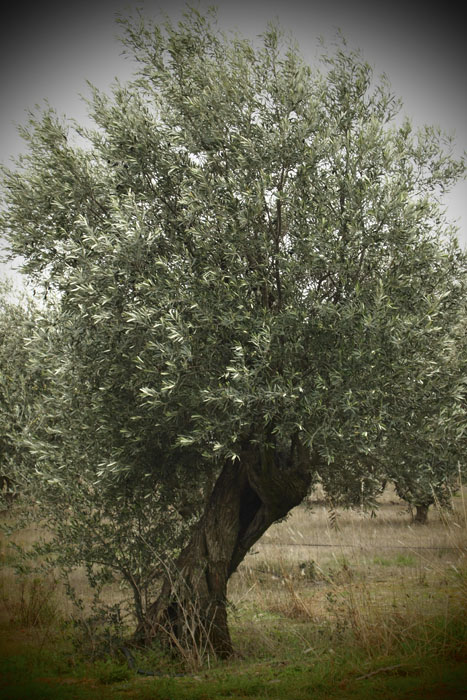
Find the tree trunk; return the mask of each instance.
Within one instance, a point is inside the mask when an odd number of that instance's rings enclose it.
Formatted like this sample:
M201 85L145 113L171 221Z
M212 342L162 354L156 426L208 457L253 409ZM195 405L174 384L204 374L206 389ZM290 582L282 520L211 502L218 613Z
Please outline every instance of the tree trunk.
M427 519L429 507L429 504L415 505L415 515L412 522L419 524L427 524Z
M273 448L268 449L251 446L242 452L239 462L226 462L213 489L210 499L189 543L179 556L173 571L168 571L159 598L149 607L144 623L139 625L135 633L135 642L149 644L156 636L168 639L174 647L183 653L191 652L198 654L204 650L223 658L230 656L233 650L227 621L226 594L228 580L252 546L273 522L283 517L306 496L311 480L311 461L308 452L294 439L288 455L281 455Z

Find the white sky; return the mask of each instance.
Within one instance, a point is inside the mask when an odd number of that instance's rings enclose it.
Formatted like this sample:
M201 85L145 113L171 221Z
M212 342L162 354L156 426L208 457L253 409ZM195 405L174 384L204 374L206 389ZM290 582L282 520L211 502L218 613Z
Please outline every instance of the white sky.
M341 0L314 1L274 0L267 2L219 0L219 24L226 29L237 28L242 34L253 37L262 32L270 19L278 18L283 27L292 32L309 62L313 62L319 53L317 36L333 39L339 27L352 47L360 48L377 73L387 72L395 93L403 99L405 112L417 124L437 124L447 131L455 131L458 153L467 149L467 85L465 74L467 52L465 42L462 6L446 8L445 16L440 5L392 2L384 4ZM60 5L46 1L28 7L22 3L9 8L0 31L0 161L8 165L11 157L21 152L22 145L14 124L24 122L27 109L46 98L59 112L83 121L86 114L85 106L80 100L79 93L86 93L86 78L102 89L108 87L116 75L122 78L131 74L131 64L121 56L121 46L116 38L119 30L114 20L115 14L136 6L130 2L104 0L91 2L71 0ZM467 247L467 187L465 182L458 185L447 201L449 216L460 225L459 241ZM159 7L176 17L185 3L178 0L145 3L145 14L153 14ZM0 264L0 277L10 270ZM200 2L201 9L210 3Z

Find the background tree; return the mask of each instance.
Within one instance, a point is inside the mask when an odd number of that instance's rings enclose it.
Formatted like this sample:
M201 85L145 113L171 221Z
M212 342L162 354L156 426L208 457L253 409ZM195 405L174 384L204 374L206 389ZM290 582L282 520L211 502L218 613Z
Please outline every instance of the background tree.
M411 387L442 354L443 343L432 327L432 317L456 316L465 296L465 258L449 235L439 197L463 173L464 165L451 157L451 144L434 128L412 133L409 121L397 122L399 106L384 78L377 82L359 54L340 46L324 62L324 75L312 74L294 47L284 45L274 26L264 33L261 46L219 33L210 18L191 10L178 25L157 26L139 18L123 23L125 45L138 66L135 81L125 87L117 83L109 97L92 88L89 106L95 130L73 129L86 143L81 147L51 109L31 119L23 134L30 148L16 171L5 174L6 212L2 219L13 253L25 256L24 270L58 292L59 308L55 328L63 351L56 395L47 417L62 448L54 453L52 441L38 439L36 447L61 483L79 482L82 467L95 469L95 485L114 483L116 503L122 493L153 495L160 484L167 507L193 493L207 494L204 509L162 590L139 621L134 637L144 642L165 631L180 644L205 637L220 657L233 651L227 623L226 585L246 553L267 528L300 502L319 477L329 484L362 483L369 460L380 461L398 441L402 420L412 408ZM449 422L458 412L459 400L450 394L432 420Z
M458 456L466 453L467 448L465 427L466 368L466 309L463 310L458 323L448 315L449 327L445 325L446 318L440 319L433 318L433 333L439 335L439 346L441 351L436 358L427 358L427 365L424 375L418 378L417 389L411 392L412 406L403 436L399 443L399 454L388 467L388 476L394 482L397 494L415 509L414 522L426 524L429 506L434 505L450 508L453 494L458 488L464 462ZM454 404L457 408L451 411Z
M39 368L30 366L28 349L26 344L37 313L37 307L27 295L15 293L12 282L6 280L0 283L0 481L1 487L0 498L3 506L8 507L19 493L18 472L17 466L27 459L22 440L33 420L33 406L37 396L43 390L44 378Z
M364 475L359 483L349 478L348 471L353 469L352 465L342 464L338 475L333 474L323 485L331 504L350 506L365 506L376 510L378 497L388 481L394 484L397 494L414 509L414 522L425 523L430 505L450 507L453 494L458 488L462 460L458 461L466 449L465 417L466 365L465 302L460 302L458 295L458 279L448 276L444 293L441 284L438 292L441 305L435 302L429 315L430 319L429 335L420 336L426 344L423 350L424 365L420 365L418 371L407 378L408 388L402 411L398 400L393 407L392 430L386 442L386 450L382 454L354 455L349 458L362 461L361 469Z

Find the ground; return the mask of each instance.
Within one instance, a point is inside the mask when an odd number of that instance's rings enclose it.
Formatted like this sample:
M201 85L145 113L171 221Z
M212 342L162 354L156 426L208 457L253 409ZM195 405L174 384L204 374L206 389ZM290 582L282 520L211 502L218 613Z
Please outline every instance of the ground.
M89 644L79 646L74 627L69 623L74 609L55 579L19 577L13 573L14 555L3 538L0 604L0 697L9 700L85 698L142 698L201 700L286 698L290 700L359 699L406 700L467 697L467 637L464 612L467 599L467 519L462 495L455 498L453 512L431 512L427 526L413 525L406 507L389 490L383 494L376 518L359 511L340 511L336 523L330 519L323 503L295 508L288 519L271 527L249 554L229 583L230 624L237 656L226 663L212 660L207 650L198 657L175 661L158 648L135 654L137 667L160 674L156 676L137 675L119 654L91 658ZM32 530L17 535L26 543L38 535ZM87 588L78 571L75 582L85 597ZM110 602L120 594L114 588L107 593Z

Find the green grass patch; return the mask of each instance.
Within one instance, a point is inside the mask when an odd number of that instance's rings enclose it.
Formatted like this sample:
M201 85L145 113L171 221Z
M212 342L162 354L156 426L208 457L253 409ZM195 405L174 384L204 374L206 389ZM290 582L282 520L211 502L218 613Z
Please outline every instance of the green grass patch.
M380 700L431 700L444 697L456 700L462 698L467 681L467 627L460 610L416 620L402 617L387 618L386 625L392 624L393 643L386 649L379 625L366 627L367 638L362 637L360 623L352 625L352 610L340 609L339 614L351 616L337 621L300 621L269 614L263 616L256 605L231 620L232 632L238 656L227 662L213 661L210 667L193 674L184 673L181 664L160 647L134 653L136 667L159 674L155 677L138 675L117 655L92 662L74 652L72 641L63 634L63 628L21 628L5 624L0 633L0 699L5 700L122 700L129 697L138 700L226 700L230 698L246 700L310 700L361 700L373 698Z
M125 679L114 672L119 668L108 664L102 677L103 664L95 664L86 676L82 668L81 673L70 676L54 675L54 665L48 670L46 659L40 668L32 668L24 656L18 667L9 666L9 672L21 670L21 676L5 674L3 664L0 685L0 699L5 700L122 700L127 697L142 700L226 700L231 697L246 700L286 699L291 700L361 700L372 698L380 700L432 700L436 698L464 699L467 678L465 664L433 661L427 665L421 658L411 660L396 658L380 660L371 665L362 658L349 659L336 653L317 660L299 663L231 662L201 674L184 678L139 678L134 675Z
M400 567L413 567L417 565L417 561L414 555L408 554L398 554L391 558L380 556L381 555L374 556L372 560L373 564L380 566L391 567L395 566Z

